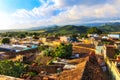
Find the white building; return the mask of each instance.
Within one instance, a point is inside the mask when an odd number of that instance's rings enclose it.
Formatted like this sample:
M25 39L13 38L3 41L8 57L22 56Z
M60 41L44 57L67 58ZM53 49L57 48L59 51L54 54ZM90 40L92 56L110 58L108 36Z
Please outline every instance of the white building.
M62 36L60 37L60 41L65 42L69 42L70 41L70 37Z
M108 34L108 37L112 38L116 38L119 39L120 38L120 34Z

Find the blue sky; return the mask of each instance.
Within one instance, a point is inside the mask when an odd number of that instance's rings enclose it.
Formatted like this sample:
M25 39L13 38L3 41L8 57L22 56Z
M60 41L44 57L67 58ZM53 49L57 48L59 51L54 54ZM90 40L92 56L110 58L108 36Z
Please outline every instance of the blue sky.
M0 0L0 11L9 12L13 12L17 10L18 9L23 9L30 10L34 8L34 7L38 7L42 4L38 1L40 0Z
M23 29L33 27L43 26L56 25L80 24L96 22L120 22L120 15L119 17L120 11L120 0L0 0L0 27L1 25L0 29Z

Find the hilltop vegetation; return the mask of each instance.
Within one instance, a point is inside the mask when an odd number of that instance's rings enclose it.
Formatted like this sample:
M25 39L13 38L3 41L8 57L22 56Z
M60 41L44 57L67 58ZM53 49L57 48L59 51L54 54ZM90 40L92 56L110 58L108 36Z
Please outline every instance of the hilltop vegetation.
M116 22L118 23L107 23L102 26L98 27L99 29L105 32L120 32L120 23Z
M57 27L52 29L48 29L44 32L47 33L55 33L64 34L68 34L81 33L86 33L89 28L84 26L79 26L69 25L65 25L67 26Z
M44 29L43 28L44 32L44 33L48 33L59 34L68 34L81 33L86 33L88 29L92 28L88 26L79 26L71 25L67 25L65 26L60 26L52 27ZM100 31L105 32L120 32L120 23L116 22L118 23L105 23L107 24L103 23L105 24L98 26L93 26L91 27L95 27L99 29Z

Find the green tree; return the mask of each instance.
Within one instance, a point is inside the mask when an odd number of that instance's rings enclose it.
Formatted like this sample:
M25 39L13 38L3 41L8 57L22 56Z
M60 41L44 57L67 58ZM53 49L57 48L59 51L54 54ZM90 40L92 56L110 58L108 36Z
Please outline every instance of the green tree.
M81 34L80 33L79 38L88 38L87 35L88 34Z
M58 57L63 58L67 58L71 56L72 54L72 44L64 44L62 43L61 45L55 48L55 56Z
M10 39L8 38L3 38L2 41L3 44L9 44L10 43Z
M49 48L49 46L41 45L38 47L39 52L40 52L44 50Z
M22 63L18 62L9 61L7 60L3 60L5 61L0 61L0 74L3 75L11 76L16 77L20 77L21 74L25 72L26 72L26 70L27 66Z
M93 27L87 30L88 35L89 34L102 34L102 31L96 28L97 27Z
M51 48L47 48L49 49L44 50L44 56L47 56L50 57L48 56L55 57L54 52L55 51Z
M19 33L21 34L18 34L18 38L25 38L27 36L23 33Z
M33 39L39 39L39 37L35 35L34 34Z

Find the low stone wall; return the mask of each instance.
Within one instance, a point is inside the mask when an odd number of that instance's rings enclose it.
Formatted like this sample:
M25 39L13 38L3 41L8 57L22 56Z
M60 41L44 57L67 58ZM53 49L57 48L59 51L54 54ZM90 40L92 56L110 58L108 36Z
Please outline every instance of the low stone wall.
M46 71L48 73L57 73L57 68L61 68L59 67L63 68L63 65L49 65L45 66L43 65L41 66L30 66L28 70L29 71L35 71L39 73L42 71Z
M92 50L82 47L73 47L73 53L90 53Z
M89 57L86 57L82 59L80 58L79 60L77 59L79 61L78 64L77 64L75 69L69 70L63 70L60 74L60 75L55 78L53 78L51 79L50 77L50 80L81 80L82 76L83 76L83 72L84 72L86 66L89 59ZM46 71L49 75L50 72L50 74L53 73L57 73L57 68L58 68L62 67L61 68L65 65L60 66L62 65L50 65L46 66L32 66L34 67L30 66L29 69L29 71L35 71L39 73L42 71ZM49 77L48 76L50 75L46 76L43 77L47 77L47 79L45 80L49 80Z
M73 43L73 46L79 46L89 48L95 49L95 46L93 44L89 44L77 43Z

